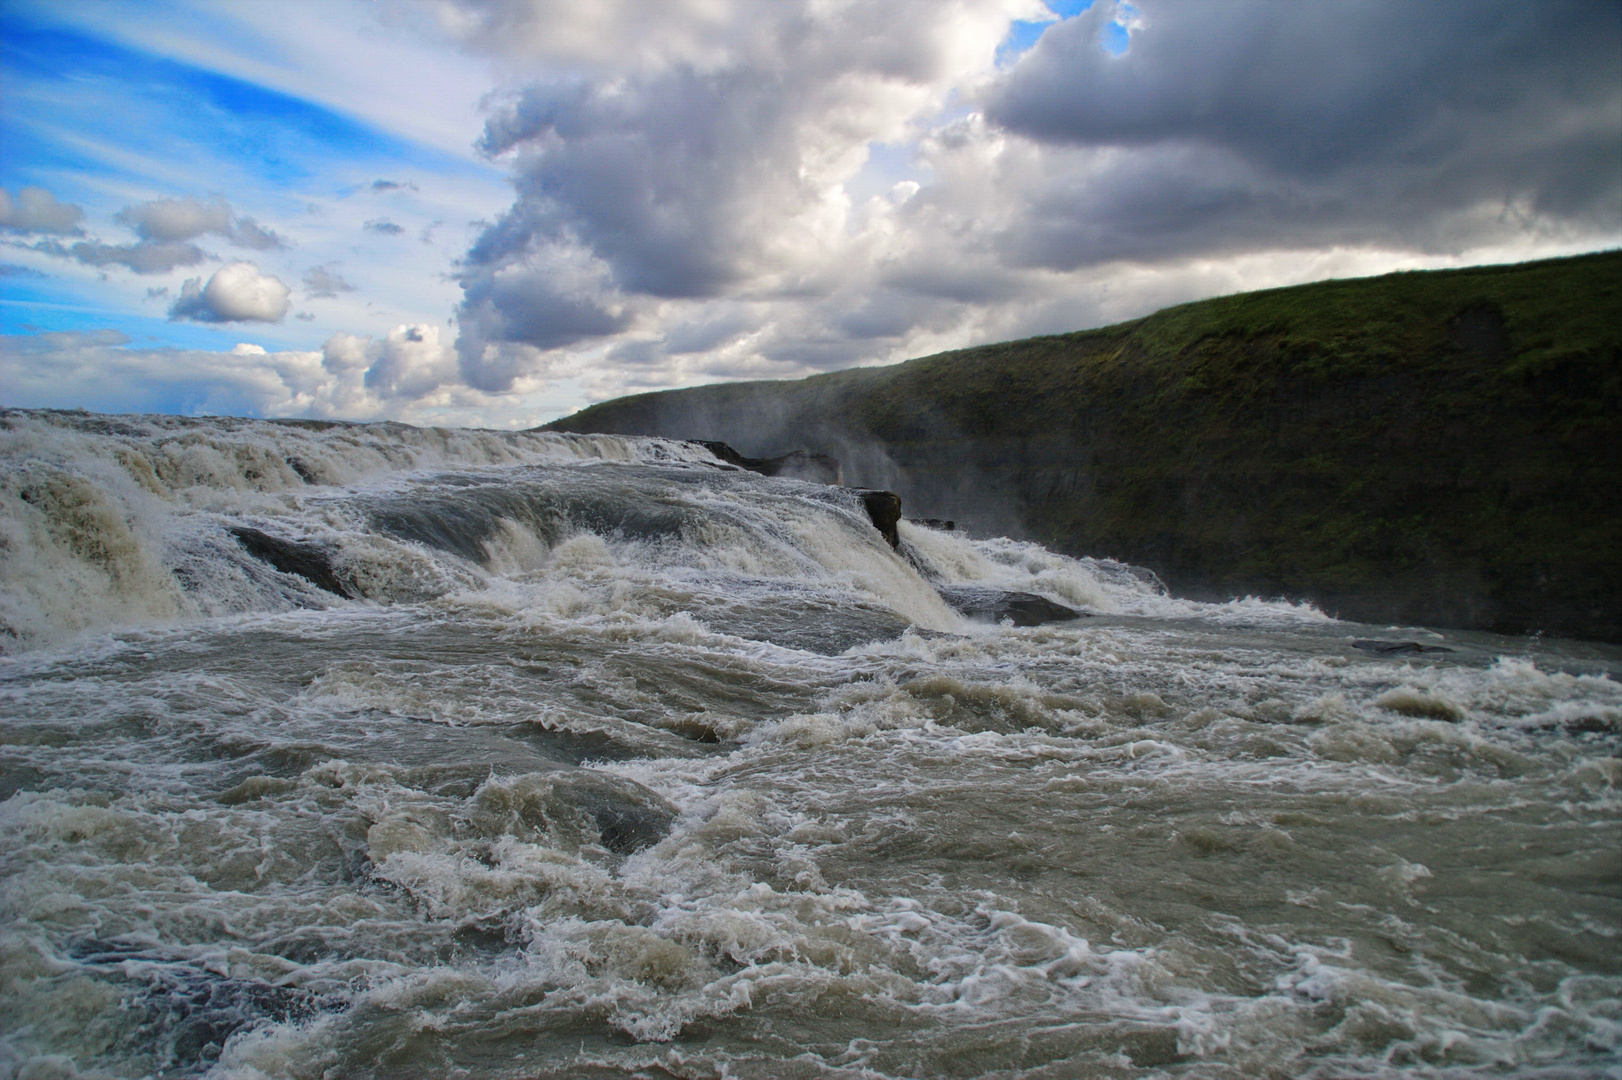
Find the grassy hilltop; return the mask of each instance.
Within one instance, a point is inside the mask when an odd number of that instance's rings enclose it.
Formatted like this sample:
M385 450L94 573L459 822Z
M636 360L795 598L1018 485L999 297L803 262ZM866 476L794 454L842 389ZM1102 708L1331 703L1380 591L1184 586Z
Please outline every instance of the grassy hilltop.
M1155 568L1178 594L1214 598L1248 593L1311 599L1344 617L1622 640L1622 251L1525 264L1332 281L1184 304L1117 326L941 353L889 367L849 370L796 381L728 384L618 398L550 424L550 429L720 439L756 457L800 449L833 453L846 465L846 482L895 488L913 515L958 518L977 531L1023 535L1069 553L1108 556Z

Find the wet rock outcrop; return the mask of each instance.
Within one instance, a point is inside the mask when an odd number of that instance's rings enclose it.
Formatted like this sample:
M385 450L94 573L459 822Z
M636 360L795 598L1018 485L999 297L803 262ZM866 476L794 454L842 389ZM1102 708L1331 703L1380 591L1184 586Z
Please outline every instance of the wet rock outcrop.
M1382 656L1415 655L1438 653L1448 653L1456 651L1449 647L1410 641L1394 641L1375 639L1361 639L1352 641L1352 648Z
M298 576L326 591L347 599L355 599L355 594L339 577L334 568L331 552L317 545L297 542L273 536L251 527L239 526L229 530L244 550L257 559L281 571Z
M1084 613L1035 594L967 586L937 586L937 591L949 606L970 618L993 622L1011 621L1013 625L1024 627L1084 618Z
M893 492L876 490L861 490L859 493L866 511L875 528L881 533L892 548L898 548L900 541L898 530L902 504L900 496Z
M830 455L796 450L775 457L753 458L742 455L727 443L709 440L688 440L709 450L715 457L732 466L767 476L776 476L834 485L843 483L842 472L838 461Z

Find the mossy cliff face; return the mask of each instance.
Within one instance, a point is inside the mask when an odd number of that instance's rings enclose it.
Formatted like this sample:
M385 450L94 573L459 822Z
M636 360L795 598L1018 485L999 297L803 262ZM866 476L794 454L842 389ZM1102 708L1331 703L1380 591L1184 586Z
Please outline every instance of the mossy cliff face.
M884 368L860 369L791 382L731 384L618 399L558 421L552 428L717 439L760 457L798 449L830 453L844 464L845 482L897 490L913 515L954 518L978 531L1024 536L1069 553L1107 556L1152 567L1180 594L1206 598L1251 594L1309 599L1347 618L1622 640L1622 252L1519 265L1330 282L1198 302L1104 329L973 348Z

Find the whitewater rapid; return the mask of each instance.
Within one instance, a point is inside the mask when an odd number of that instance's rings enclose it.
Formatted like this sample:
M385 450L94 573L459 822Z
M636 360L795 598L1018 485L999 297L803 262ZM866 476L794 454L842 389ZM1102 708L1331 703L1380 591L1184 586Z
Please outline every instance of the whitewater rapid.
M1174 598L1134 567L903 523L892 550L850 490L737 471L694 444L652 439L337 424L5 411L0 428L0 1076L421 1077L1622 1077L1621 651L1605 645L1344 624L1302 604L1248 599L1213 606ZM1030 594L1081 615L1032 627L967 617L949 600L963 592Z

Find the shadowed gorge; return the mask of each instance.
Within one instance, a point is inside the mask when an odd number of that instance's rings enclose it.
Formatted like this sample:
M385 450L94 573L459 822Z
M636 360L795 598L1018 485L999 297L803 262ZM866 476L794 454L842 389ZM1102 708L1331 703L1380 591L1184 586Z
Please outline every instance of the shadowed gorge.
M1107 557L1152 568L1176 594L1209 600L1249 594L1305 599L1345 618L1622 640L1622 348L1622 252L1604 253L1534 263L1333 281L1196 302L1102 329L969 348L882 368L856 369L789 382L736 383L638 395L599 404L546 426L552 430L723 440L743 454L770 457L798 451L835 457L848 484L889 488L901 494L907 514L954 518L971 531L1029 538L1068 554Z

